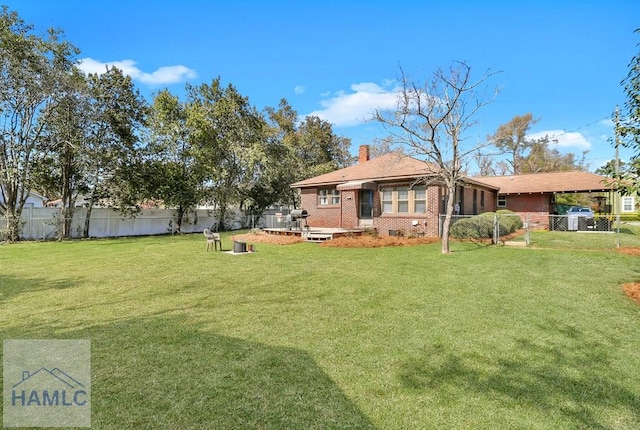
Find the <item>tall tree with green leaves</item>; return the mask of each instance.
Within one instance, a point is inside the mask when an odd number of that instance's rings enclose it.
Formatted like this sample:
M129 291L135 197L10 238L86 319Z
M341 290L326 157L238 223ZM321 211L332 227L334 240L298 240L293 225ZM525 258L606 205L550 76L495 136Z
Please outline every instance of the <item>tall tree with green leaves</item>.
M634 154L629 161L626 167L626 171L620 172L614 180L614 184L618 190L627 195L635 193L640 193L640 50L631 60L628 66L629 70L627 76L623 79L621 83L626 94L626 99L624 104L624 108L621 115L615 114L615 127L616 137L614 145L623 145L633 150ZM640 35L640 27L634 31ZM640 47L640 43L636 46Z
M288 186L292 183L348 166L354 163L354 158L350 153L351 139L334 134L332 124L315 116L308 116L300 120L297 112L283 99L280 103L278 109L267 108L267 116L274 142L271 146L271 152L277 155L278 163L274 167L279 171L275 176L283 196L278 202L296 207L299 205L299 195Z
M55 95L61 91L61 77L70 73L74 64L74 58L78 51L74 46L62 39L62 32L50 29L45 37L33 34L33 26L27 24L14 12L3 6L0 15L0 194L0 214L7 219L7 238L11 241L19 240L21 227L20 217L29 193L34 187L34 172L36 167L51 149L50 142L44 138L43 133L52 106L56 101Z
M530 142L529 147L529 153L521 161L519 173L522 174L548 172L566 171L575 170L587 170L586 157L587 151L583 152L579 159L574 153L562 154L558 149L550 147L548 137L546 137Z
M46 154L46 158L37 167L38 176L36 181L39 187L43 187L56 194L52 195L59 198L62 206L58 233L59 239L70 237L76 201L79 195L88 191L86 180L86 170L85 165L87 158L85 153L86 131L89 127L88 118L89 107L84 76L79 70L75 69L67 76L62 78L64 89L54 95L55 102L49 108L48 119L44 127L44 136L50 145L50 151Z
M86 79L87 109L87 126L84 133L85 139L83 147L83 163L88 202L83 231L83 236L88 237L92 210L97 203L110 204L124 214L135 212L136 206L142 197L140 193L142 186L141 171L140 136L144 129L148 110L147 103L135 86L130 76L124 75L123 71L115 67L110 67L100 74L89 74Z
M146 103L134 87L130 77L125 76L121 70L113 67L106 69L104 73L85 76L77 70L67 77L65 90L55 96L56 102L52 107L45 129L46 138L51 144L51 149L40 170L48 189L54 190L62 202L62 219L59 238L69 238L76 200L80 194L88 201L84 222L83 235L88 238L92 211L96 203L109 204L127 215L135 211L135 205L138 201L139 182L135 182L139 172L131 166L138 165L137 151L138 135L144 123Z
M206 170L206 184L208 193L216 207L220 231L226 228L227 212L231 204L244 209L246 205L255 210L264 204L255 199L255 188L264 172L267 163L264 142L266 125L263 117L249 102L248 98L240 94L233 85L222 86L220 78L216 78L209 84L203 84L197 87L189 87L189 122L193 130L194 146L198 152L198 158Z
M197 151L193 144L193 132L189 117L189 108L187 104L182 102L166 89L155 95L148 120L143 170L142 193L147 199L160 200L168 207L177 209L176 230L180 233L185 215L199 203L204 197L204 184L206 176L206 172L199 160Z
M500 155L506 155L504 159L498 160L484 156L480 158L476 155L476 160L484 174L496 173L501 175L510 174L516 175L523 174L571 170L586 170L587 166L585 161L586 153L585 151L580 158L573 153L562 154L558 149L551 146L548 136L537 139L532 139L528 137L531 127L540 120L534 119L531 113L516 115L508 122L499 126L495 133L487 138L497 149Z
M526 137L530 129L537 121L530 112L523 115L516 115L508 122L499 126L496 132L488 138L500 152L508 156L505 161L509 165L511 174L522 174L523 162L531 148L533 142Z

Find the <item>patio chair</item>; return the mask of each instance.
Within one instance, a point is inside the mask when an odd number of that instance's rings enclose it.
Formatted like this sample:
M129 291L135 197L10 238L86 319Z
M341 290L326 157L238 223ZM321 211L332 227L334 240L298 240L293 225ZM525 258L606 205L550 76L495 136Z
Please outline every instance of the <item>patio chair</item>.
M218 245L219 243L220 247L220 251L222 251L222 244L221 239L219 233L214 233L209 229L205 229L204 228L203 233L207 240L207 252L213 244L214 250L215 251L217 251Z

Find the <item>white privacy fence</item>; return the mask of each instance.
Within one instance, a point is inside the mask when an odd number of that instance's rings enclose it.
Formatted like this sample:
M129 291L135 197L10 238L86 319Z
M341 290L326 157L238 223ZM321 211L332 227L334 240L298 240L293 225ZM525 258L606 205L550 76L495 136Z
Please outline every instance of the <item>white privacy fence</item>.
M113 209L101 208L94 208L91 214L89 236L94 238L171 234L177 232L176 211L171 209L145 209L134 217L123 216ZM28 207L23 211L21 219L22 226L20 239L37 240L57 239L62 226L61 208L34 208ZM217 220L212 210L198 210L185 216L181 226L181 233L189 233L200 232L217 224ZM229 211L225 223L229 229L237 229L257 224L257 220L253 218L247 218L239 211ZM75 208L71 226L71 237L76 238L83 237L86 213L86 208ZM6 220L0 217L0 230L7 225Z

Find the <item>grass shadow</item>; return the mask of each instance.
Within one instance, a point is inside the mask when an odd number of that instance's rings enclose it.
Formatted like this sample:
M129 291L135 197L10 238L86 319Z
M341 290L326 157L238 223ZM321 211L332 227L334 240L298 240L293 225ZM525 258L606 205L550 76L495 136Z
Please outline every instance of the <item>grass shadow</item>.
M54 280L41 278L24 278L0 274L0 302L6 301L12 298L22 294L53 289L59 290L74 287L78 285L78 281L71 279L58 279Z
M308 353L297 349L268 345L200 330L194 323L176 315L124 320L110 324L65 332L66 337L92 339L92 427L104 429L146 429L169 428L192 429L275 429L290 428L323 429L339 428L374 429L373 425L322 370ZM60 332L44 333L38 332L35 338L60 337Z
M611 429L617 427L609 421L603 410L619 415L632 428L640 428L640 396L622 383L624 375L612 376L612 366L613 358L610 345L589 338L572 326L556 327L550 325L542 328L549 335L542 340L523 337L514 340L513 349L500 354L488 352L484 354L457 352L441 344L436 344L425 350L423 356L404 361L397 375L405 389L423 391L437 390L441 392L458 394L461 388L489 402L497 399L504 404L533 409L544 415L554 415L569 428Z

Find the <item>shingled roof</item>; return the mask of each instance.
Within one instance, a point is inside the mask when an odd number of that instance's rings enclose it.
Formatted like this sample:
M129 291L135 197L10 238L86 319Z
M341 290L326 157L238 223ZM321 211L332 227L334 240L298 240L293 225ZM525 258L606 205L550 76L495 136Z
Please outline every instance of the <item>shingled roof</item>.
M589 192L608 191L613 188L605 183L606 178L592 173L580 171L564 171L562 172L555 172L515 175L487 177L474 177L476 181L489 184L499 188L499 194L522 194L545 193L558 192L556 193L571 192Z
M330 185L342 184L354 181L361 181L365 182L413 179L433 175L438 172L438 168L432 164L407 156L395 153L389 153L373 159L325 174L297 182L290 186L294 188L301 188Z

